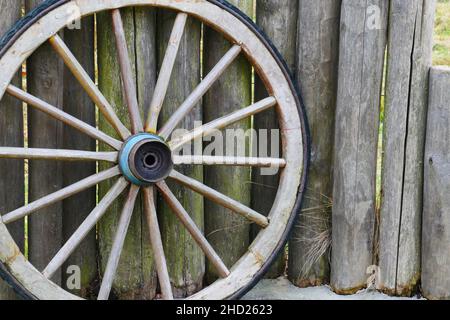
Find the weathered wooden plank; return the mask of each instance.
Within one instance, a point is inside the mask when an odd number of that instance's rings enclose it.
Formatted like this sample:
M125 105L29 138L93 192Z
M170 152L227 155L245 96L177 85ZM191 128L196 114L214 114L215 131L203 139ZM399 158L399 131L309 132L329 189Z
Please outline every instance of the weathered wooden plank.
M297 31L298 1L289 1L263 0L256 3L256 22L274 43L288 64L289 68L293 71L295 67L296 37ZM269 213L273 205L277 190L279 178L278 170L270 171L266 171L270 174L265 174L259 169L252 169L252 176L251 203L253 209L266 215ZM275 109L273 109L254 116L253 128L262 134L266 131L258 131L261 130L267 130L267 145L266 150L259 150L258 156L276 156L270 154L272 149L272 143L279 143L279 141L272 141L272 130L279 130L278 118ZM266 276L270 278L276 278L285 273L286 265L286 255L284 251ZM268 95L264 85L259 77L255 74L255 101L259 101ZM260 229L255 226L251 228L254 237ZM267 150L268 155L260 154Z
M142 119L146 119L146 113L150 105L157 79L157 70L156 17L156 10L144 7L134 9L135 21L136 73L138 102L141 113ZM141 216L141 238L142 246L143 276L144 289L149 291L151 296L155 295L158 285L158 281L156 271L156 266L154 260L154 255L150 241L149 229L144 211L143 196L139 195L137 202L136 207L140 208Z
M63 102L63 78L64 68L62 60L56 54L47 42L32 54L27 63L27 84L28 92L62 110ZM62 221L62 203L60 202L41 210L28 219L28 236L29 260L37 269L42 270L58 251L63 242ZM30 147L62 149L63 141L63 123L33 108L28 107L28 142ZM62 188L63 183L62 172L62 162L33 160L29 164L29 200L33 201ZM41 0L25 0L26 12L28 12L41 2ZM57 271L52 279L56 284L61 284L61 271Z
M432 42L435 1L405 1L393 0L390 6L389 31L387 68L384 145L384 163L382 187L383 193L381 212L379 257L381 289L388 293L402 295L411 295L417 286L420 276L420 250L423 179L423 161L428 82L428 72L431 65Z
M329 258L331 238L332 172L334 128L334 120L336 104L339 46L339 29L341 1L327 0L316 1L312 0L300 0L299 9L297 44L298 48L296 74L307 111L310 132L312 153L307 187L303 207L293 233L290 245L288 274L291 281L301 287L321 285L330 281L330 263Z
M365 286L367 281L366 268L373 263L373 245L375 210L376 171L380 101L385 49L386 47L388 2L384 0L366 1L343 0L341 5L340 44L336 114L333 196L331 284L336 292L347 294L355 292Z
M143 217L141 196L139 197L130 224L116 276L112 289L111 298L128 299L134 298L149 299L155 298L157 282L145 221ZM126 35L127 43L134 75L138 81L138 101L141 112L149 106L155 82L155 47L153 42L155 37L155 22L154 11L146 8L121 10ZM130 128L130 122L127 107L124 100L116 49L116 45L112 29L112 21L110 13L98 14L98 49L99 87L111 104L120 119ZM104 270L111 248L118 221L123 205L123 198L113 204L106 216L99 224L98 229L100 268ZM111 134L115 134L104 119L100 117L99 124L100 128ZM111 184L102 184L99 189L101 197L108 190Z
M24 204L24 164L23 160L19 160L1 159L0 164L0 214L4 214ZM23 115L20 101L13 98L5 96L0 102L0 146L6 146L19 147L23 146ZM0 0L0 34L4 34L21 16L21 1ZM24 248L24 224L22 219L7 228L22 251ZM15 299L16 295L0 278L0 300L4 300ZM20 81L21 75L21 69L13 81L15 85L21 85Z
M158 206L158 210L161 222L162 237L168 265L168 269L175 298L184 297L193 294L202 288L205 271L205 259L204 254L186 229L172 212L170 208L164 200L160 199ZM160 124L164 125L177 109L199 84L200 80L200 48L201 26L199 22L192 18L188 18L178 51L166 96L161 111ZM200 230L204 231L203 199L200 195L171 181L168 181L170 188L194 221ZM175 13L162 10L158 12L158 29L161 35L158 41L159 60L157 65L162 66L164 56L176 17ZM194 128L195 122L202 120L201 103L198 103L191 113L181 121L178 127L190 130ZM182 166L182 173L203 182L203 166Z
M424 175L424 203L422 237L422 276L421 285L424 296L429 299L450 299L450 249L450 206L449 196L450 188L449 172L450 152L448 143L450 136L450 67L435 67L431 69L430 78L428 112L428 118L424 163L425 168Z
M74 274L70 272L70 266L78 266L81 273L80 288L72 289L71 292L85 298L92 294L92 288L98 275L97 268L97 256L96 233L92 231L69 258L62 268L63 285L67 290L68 278ZM65 28L64 41L91 79L95 79L94 68L94 17L89 17L80 21L80 28L70 30ZM95 127L95 105L69 69L65 67L64 72L64 111ZM96 186L63 201L63 236L64 242L69 239L96 205ZM63 163L63 183L66 186L71 184L96 173L96 162ZM96 141L68 126L64 126L63 145L65 149L96 151Z
M246 219L235 215L229 210L205 199L205 233L209 241L227 266L231 267L248 249L250 233L250 224ZM209 122L251 104L251 67L244 57L240 55L211 88L204 98L204 121ZM239 167L208 167L204 169L206 185L240 202L246 206L250 206L251 185L245 182L251 180L251 169ZM221 37L217 32L205 27L204 36L204 65L205 75L218 62L231 46L229 42ZM234 0L229 2L238 7L248 15L252 17L253 5L253 0ZM232 129L241 129L246 130L250 128L250 119L245 119L227 128ZM211 264L207 263L207 283L216 280L216 275ZM248 152L249 141L247 141L246 148ZM229 152L236 153L235 148ZM226 145L226 141L222 142Z

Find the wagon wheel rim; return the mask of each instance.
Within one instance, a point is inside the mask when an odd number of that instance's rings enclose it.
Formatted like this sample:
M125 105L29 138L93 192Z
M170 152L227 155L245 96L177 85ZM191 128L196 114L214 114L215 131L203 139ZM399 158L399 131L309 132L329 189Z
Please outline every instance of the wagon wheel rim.
M282 240L279 235L284 235L304 186L306 147L304 118L299 112L300 102L284 69L268 46L243 22L215 1L180 1L164 4L154 0L125 0L93 4L86 0L76 2L64 1L40 18L40 24L49 28L36 35L37 24L32 24L5 50L0 50L0 68L7 70L0 77L0 98L6 93L95 139L105 143L116 151L110 152L90 152L86 151L0 147L0 158L112 162L114 166L6 214L0 218L0 260L29 292L40 299L59 298L72 299L76 297L58 287L49 280L106 212L110 205L126 190L127 195L104 274L98 298L108 300L128 227L139 192L143 193L144 213L149 231L162 298L174 299L156 212L154 192L158 191L216 269L219 280L189 298L196 299L227 299L247 286L266 264ZM136 168L129 168L143 148L136 141L150 145L156 141L171 152L192 141L271 108L276 108L282 134L283 158L176 156L169 157L171 164L154 180L150 181L136 174ZM37 271L18 251L6 228L8 224L102 182L117 177L117 181L42 272ZM26 58L45 41L49 42L96 105L102 115L116 131L120 139L116 139L10 84L10 79ZM79 12L82 17L102 11L110 11L112 20L125 99L132 128L127 128L120 120L109 103L57 33L73 18L73 12ZM119 8L137 5L164 7L178 12L146 119L141 119L137 102L137 96ZM158 119L171 79L171 75L188 16L193 16L219 31L234 44L162 127L158 130ZM167 185L165 179L170 179L245 218L263 228L245 255L230 269L226 266ZM268 97L249 106L206 124L182 136L170 139L170 134L240 54L245 54L265 83L269 93ZM271 213L267 217L203 184L172 169L172 164L211 165L245 165L253 167L277 167L282 169L278 191Z

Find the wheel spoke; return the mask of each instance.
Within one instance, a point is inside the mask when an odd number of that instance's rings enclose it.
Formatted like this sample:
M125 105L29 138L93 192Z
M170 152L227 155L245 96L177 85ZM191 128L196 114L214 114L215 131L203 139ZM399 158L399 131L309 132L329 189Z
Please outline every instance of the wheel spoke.
M174 64L178 53L181 40L183 36L188 15L184 13L179 13L175 21L174 25L168 44L163 62L161 68L157 83L155 87L155 91L150 105L150 109L145 127L145 130L149 132L156 132L159 116L167 91L173 70Z
M175 165L215 165L238 166L263 167L279 168L283 168L286 166L286 162L284 159L272 158L243 157L216 156L173 156L173 160Z
M161 234L157 217L154 199L153 187L143 189L144 199L144 210L149 230L150 240L155 260L156 267L162 295L163 299L168 300L173 300L173 295L165 255L161 238Z
M214 265L219 276L223 278L227 277L230 273L226 266L198 228L195 223L171 191L165 182L158 182L157 186L166 201L181 222L192 236L197 243L205 254L211 263Z
M112 107L93 81L61 38L57 35L56 35L49 39L50 44L63 60L66 65L92 100L97 106L99 110L105 117L123 140L126 140L130 135L129 131L119 119Z
M269 97L254 104L246 108L239 110L221 118L215 120L202 126L197 128L190 132L178 138L172 140L169 144L172 150L174 150L195 139L200 137L207 136L217 130L223 129L229 125L256 114L276 105L276 99L272 97Z
M159 135L166 139L169 137L172 132L183 118L191 111L204 95L235 59L240 53L242 49L239 45L234 45L224 56L216 65L186 100L172 116L164 126L159 133Z
M6 91L11 95L17 98L56 119L61 121L66 124L86 134L91 137L101 141L107 144L117 150L121 150L122 142L113 138L93 127L82 121L51 105L46 102L39 99L14 86L9 85Z
M0 158L19 159L61 160L72 161L105 161L115 163L117 162L118 152L94 152L74 150L46 149L28 148L0 147Z
M132 128L132 133L135 134L143 131L143 126L139 111L139 107L137 97L137 93L135 81L133 75L131 63L127 46L124 28L122 18L119 9L113 9L112 13L113 31L115 35L118 58L121 72L125 98L129 110L129 114Z
M108 300L121 255L131 219L140 187L133 185L130 188L127 199L124 205L116 233L103 278L98 296L98 300Z
M242 216L264 228L268 226L269 222L268 218L262 215L250 208L229 197L224 195L213 189L201 183L196 180L183 175L177 171L173 170L169 178L171 178L196 192L200 193L202 195L208 199L224 207L229 209L238 214L242 215Z
M57 271L73 252L95 226L96 224L106 212L110 206L125 189L129 184L125 179L121 177L99 203L97 206L89 215L80 226L49 263L43 272L43 275L47 278L51 278L53 274Z
M115 167L91 176L51 194L37 200L27 205L13 211L0 218L5 224L11 223L25 217L39 210L47 207L59 201L61 201L69 197L92 187L101 182L119 175L120 173L118 166Z

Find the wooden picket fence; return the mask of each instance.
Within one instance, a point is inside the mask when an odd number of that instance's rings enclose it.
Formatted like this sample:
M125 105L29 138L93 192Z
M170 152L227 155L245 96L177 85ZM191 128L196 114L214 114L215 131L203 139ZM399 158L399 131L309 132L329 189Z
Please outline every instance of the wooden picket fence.
M274 278L286 274L295 285L302 287L329 284L337 293L351 294L367 286L369 277L377 289L393 295L409 296L421 292L428 298L450 298L450 170L447 164L450 160L450 69L434 68L429 81L436 0L230 0L233 4L253 18L279 49L298 81L308 113L312 147L309 180L303 206L285 253L277 260L267 276ZM31 262L41 269L92 209L110 185L103 184L49 208L14 227L12 232ZM175 16L164 10L133 8L122 11L128 43L138 87L139 104L142 110L149 104ZM121 120L127 122L127 111L122 100L120 80L109 16L99 14L94 18L83 19L79 30L63 30L65 41L111 103ZM35 161L0 160L0 212L5 212L92 174L97 170L95 165L82 163L59 164ZM71 114L114 135L107 123L97 120L91 101L51 48L45 45L26 62L26 75L17 75L16 83L22 80L28 91ZM17 112L16 101L6 98L0 104L0 145L93 150L97 147L92 140L31 109ZM216 36L215 31L190 18L173 73L177 81L171 82L161 118L166 120L200 81L202 75L229 49L229 43ZM183 227L168 212L169 208L162 201L159 205L161 227L172 285L177 298L192 294L215 279L211 267ZM231 266L246 250L257 230L238 217L230 218L225 209L175 185L170 186L188 212L197 212L193 218L226 264ZM154 299L157 286L155 268L140 208L136 208L125 245L113 290L115 298ZM207 122L265 96L264 87L243 58L236 62L182 124L191 129L197 120ZM269 213L279 177L254 175L248 168L212 168L186 169L181 173L191 176L261 212ZM55 279L65 287L68 274L63 271L73 264L82 267L82 288L74 293L88 297L97 289L99 276L105 267L122 205L118 202L67 262ZM42 0L0 0L0 33L4 33L22 15ZM275 114L268 112L237 124L237 128L277 128ZM23 124L25 136L8 130L8 122ZM14 294L0 282L0 299L13 298ZM8 188L1 184L8 180Z

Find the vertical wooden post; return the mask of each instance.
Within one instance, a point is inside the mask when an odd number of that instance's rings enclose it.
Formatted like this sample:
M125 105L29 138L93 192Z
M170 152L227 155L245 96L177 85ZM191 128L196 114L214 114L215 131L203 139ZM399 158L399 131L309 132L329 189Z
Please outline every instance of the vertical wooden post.
M331 284L336 292L346 294L353 293L366 285L367 278L366 271L373 262L373 246L375 206L376 172L380 101L385 49L386 47L388 2L384 0L364 1L342 0L340 31L340 51L336 115L333 199L332 226L332 251Z
M157 75L156 14L156 10L147 7L134 7L135 37L136 73L138 103L140 108L143 121L145 121L147 112L151 101L156 83ZM154 261L154 257L150 242L149 228L143 210L143 206L142 195L140 195L136 203L135 214L141 227L141 242L139 246L141 249L142 281L144 293L140 295L145 298L151 298L155 296L158 285L158 281Z
M63 266L62 273L63 285L66 290L66 282L73 273L70 267L75 266L79 267L81 272L81 289L71 290L74 293L87 298L92 292L92 286L97 277L97 254L96 235L94 229L69 258ZM94 17L89 17L82 20L78 26L75 22L72 30L65 29L64 34L65 42L90 76L94 80ZM64 74L64 111L95 127L96 123L95 114L95 106L69 70L65 67ZM63 203L63 234L64 242L68 240L96 205L96 189L95 187L67 199ZM63 164L63 184L67 186L95 173L96 169L96 162L87 163L67 162ZM95 151L97 146L94 140L68 126L64 126L63 149Z
M422 232L422 292L427 299L450 299L450 250L450 203L449 199L450 187L450 166L450 149L448 143L450 139L450 67L433 67L430 74L430 90L428 110L428 121L426 137L425 158L423 227Z
M381 289L392 294L409 295L414 292L420 277L420 242L422 205L424 140L426 119L428 80L428 73L431 63L432 43L435 1L409 1L393 0L391 3L388 47L385 118L383 189L384 196L382 200L380 232L380 263Z
M138 199L128 231L113 287L112 296L121 299L151 299L155 297L157 282L147 228L142 212L142 201ZM128 49L136 76L139 104L143 117L143 110L148 108L155 83L156 67L154 63L155 59L155 15L153 10L146 8L131 8L122 10L122 16L128 44ZM129 127L130 123L127 106L124 102L122 86L117 57L115 40L112 30L112 21L110 12L98 14L98 55L99 87L112 105L121 120ZM124 199L115 202L98 226L98 232L100 267L103 272L111 249ZM99 127L110 135L115 135L114 129L100 116ZM100 185L98 196L102 197L111 186L111 182ZM100 148L106 150L105 145Z
M256 21L258 25L274 43L287 62L290 70L294 71L295 65L296 41L297 27L298 5L297 1L291 1L283 2L275 0L263 0L256 3ZM273 205L276 196L279 178L279 174L274 172L273 173L263 174L263 170L256 169L252 171L252 182L251 198L252 208L261 213L268 215ZM272 130L279 130L278 119L275 110L271 109L261 114L255 115L253 124L255 131L262 135L266 132L261 130L267 130L267 140L268 144L266 148L267 154L258 154L258 156L275 156L270 154L272 143L279 143L279 141L272 141ZM282 252L279 258L274 262L273 266L266 276L270 278L276 278L284 274L286 267L286 253ZM256 74L255 79L255 102L267 97L268 93L260 78ZM254 233L261 229L253 225ZM261 136L258 136L260 142Z
M204 254L164 200L160 199L159 204L159 213L164 245L174 296L180 298L193 294L202 288L205 271L205 261ZM200 53L201 25L199 21L192 18L188 18L172 74L171 80L161 112L160 123L164 124L196 87L200 81ZM200 229L204 230L203 197L175 183L168 181L169 186ZM158 14L158 65L161 67L171 33L174 25L176 14L165 10L160 10ZM196 122L202 122L202 115L201 102L195 108L181 123L179 127L192 130ZM203 168L199 166L187 166L180 168L182 173L203 182Z
M11 160L1 159L0 164L0 214L4 214L21 206L24 204L24 162L21 160ZM0 145L5 146L22 147L24 142L23 129L23 120L22 103L18 100L5 95L0 103ZM18 1L0 0L0 34L3 35L21 16L22 3ZM7 227L14 238L20 249L24 250L24 225L23 220L15 223ZM13 291L0 278L0 300L5 300L14 299L16 296ZM21 87L21 70L19 70L16 78L12 81L16 86Z
M227 266L231 266L248 250L250 231L250 226L246 219L233 214L229 210L205 199L205 233L209 241ZM241 108L251 104L251 67L242 55L232 64L205 96L204 101L204 123L208 122ZM246 184L245 181L251 181L251 171L247 168L225 167L209 167L204 170L206 184L222 193L235 199L250 207L250 198L251 188L250 183ZM215 65L230 48L231 44L210 28L205 28L204 43L204 62L205 74ZM253 11L253 0L234 0L229 2L238 7L250 17ZM227 129L241 129L246 130L252 127L249 118ZM212 265L207 262L207 282L213 281L216 277ZM241 181L237 185L236 181ZM232 152L236 150L227 150Z
M320 0L322 1L299 0L299 8L297 46L298 46L296 74L307 111L312 146L312 153L309 173L303 207L289 243L289 265L288 272L290 280L295 284L301 287L320 285L329 283L330 277L329 255L330 251L331 235L332 177L334 125L336 101L339 47L339 29L341 1Z
M54 52L49 43L46 43L34 52L27 62L27 86L30 93L54 106L62 108L63 104L63 78L64 68L62 59ZM60 248L63 242L62 223L62 204L61 202L40 211L28 218L28 226L29 260L38 270L43 270ZM36 148L45 148L62 149L63 127L62 123L32 108L28 108L28 122L29 146ZM32 201L61 189L63 183L62 178L62 162L55 162L34 160L29 162L29 200ZM27 13L42 1L38 0L25 0ZM53 281L59 284L61 280L61 269L52 277Z

